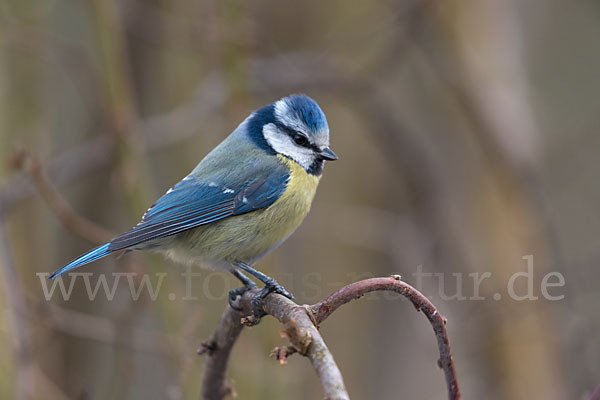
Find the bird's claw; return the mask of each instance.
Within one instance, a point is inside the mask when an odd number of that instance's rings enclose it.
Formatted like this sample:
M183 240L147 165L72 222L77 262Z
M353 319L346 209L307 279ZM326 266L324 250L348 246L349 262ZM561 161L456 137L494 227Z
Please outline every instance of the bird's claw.
M272 292L280 294L289 299L293 299L295 297L290 293L281 285L277 281L252 267L246 263L242 262L238 262L236 266L245 272L249 273L265 284L265 287L260 290L251 300L251 306L254 316L253 320L256 321L252 324L257 324L260 320L262 316L267 315L262 309L261 301ZM247 282L245 276L235 269L234 274L243 282Z
M242 309L243 308L238 307L235 303L238 297L244 296L243 295L243 294L250 290L255 288L257 286L253 283L250 283L232 290L229 292L228 301L230 307L235 310L241 313Z
M284 288L284 287L274 280L270 281L272 282L267 283L265 287L260 290L251 300L251 305L254 316L259 320L266 314L262 309L261 304L262 300L271 293L276 293L281 295L291 300L295 297Z

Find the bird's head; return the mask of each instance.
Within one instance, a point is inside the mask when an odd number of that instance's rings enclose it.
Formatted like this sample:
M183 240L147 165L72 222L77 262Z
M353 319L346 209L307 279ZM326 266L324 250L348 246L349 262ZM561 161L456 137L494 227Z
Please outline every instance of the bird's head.
M287 157L297 162L309 173L316 175L321 175L325 159L333 161L338 159L337 155L329 148L329 129L325 115L317 103L308 96L295 94L281 99L254 112L249 120L249 127L251 134L256 142L267 151Z

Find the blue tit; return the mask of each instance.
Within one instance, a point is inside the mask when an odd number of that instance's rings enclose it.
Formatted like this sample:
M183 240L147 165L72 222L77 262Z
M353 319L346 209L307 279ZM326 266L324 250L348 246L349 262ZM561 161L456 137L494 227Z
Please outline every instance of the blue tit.
M252 299L255 314L260 301L271 292L277 292L291 298L290 294L274 280L251 266L275 248L291 235L308 213L326 161L338 160L337 156L329 147L329 127L324 113L314 100L304 95L291 95L254 111L222 142L205 157L186 177L171 188L150 207L136 226L106 243L80 256L50 275L49 280L119 250L156 250L181 263L191 263L228 269L245 285L230 292L230 304L247 289L256 285L242 271L249 273L264 283L265 287Z

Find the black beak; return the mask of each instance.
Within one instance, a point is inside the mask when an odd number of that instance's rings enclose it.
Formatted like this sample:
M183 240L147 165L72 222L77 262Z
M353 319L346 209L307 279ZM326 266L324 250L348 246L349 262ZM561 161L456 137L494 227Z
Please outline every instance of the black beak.
M321 150L320 157L325 160L333 161L338 160L338 156L328 147L325 147L325 148Z

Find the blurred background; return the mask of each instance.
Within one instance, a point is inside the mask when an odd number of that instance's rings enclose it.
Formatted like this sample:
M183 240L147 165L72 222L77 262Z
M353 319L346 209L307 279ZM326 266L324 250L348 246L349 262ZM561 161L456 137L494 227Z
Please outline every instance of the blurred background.
M258 265L295 293L298 303L313 303L339 287L362 278L398 273L415 286L415 271L438 274L422 279L421 289L446 317L464 399L588 399L600 381L599 260L600 89L600 4L596 1L457 0L252 2L189 0L174 2L163 0L3 0L0 5L0 288L0 399L193 399L199 396L203 361L195 350L209 337L227 303L226 292L238 283L226 273L198 270L192 286L180 275L186 270L154 254L106 258L83 269L93 290L103 272L112 286L116 272L125 272L111 300L101 292L92 301L83 278L64 278L66 289L74 281L69 299L56 292L47 297L44 275L110 236L134 226L150 203L180 179L255 108L297 91L315 97L327 115L338 161L327 165L311 213L293 237ZM444 399L446 392L433 332L427 320L404 300L379 293L338 310L320 329L341 369L352 399ZM295 356L283 367L267 355L273 347L284 344L278 324L268 317L258 326L244 331L233 352L229 373L240 399L322 399L321 387L307 360ZM163 283L155 298L144 289L136 301L130 293L129 280L140 285L146 276L151 284ZM516 300L506 289L514 274L526 271L531 260L532 279L513 279L515 294L530 293L539 300ZM547 273L560 273L565 283L548 291L559 300L544 298L541 286ZM472 283L487 274L477 292Z

